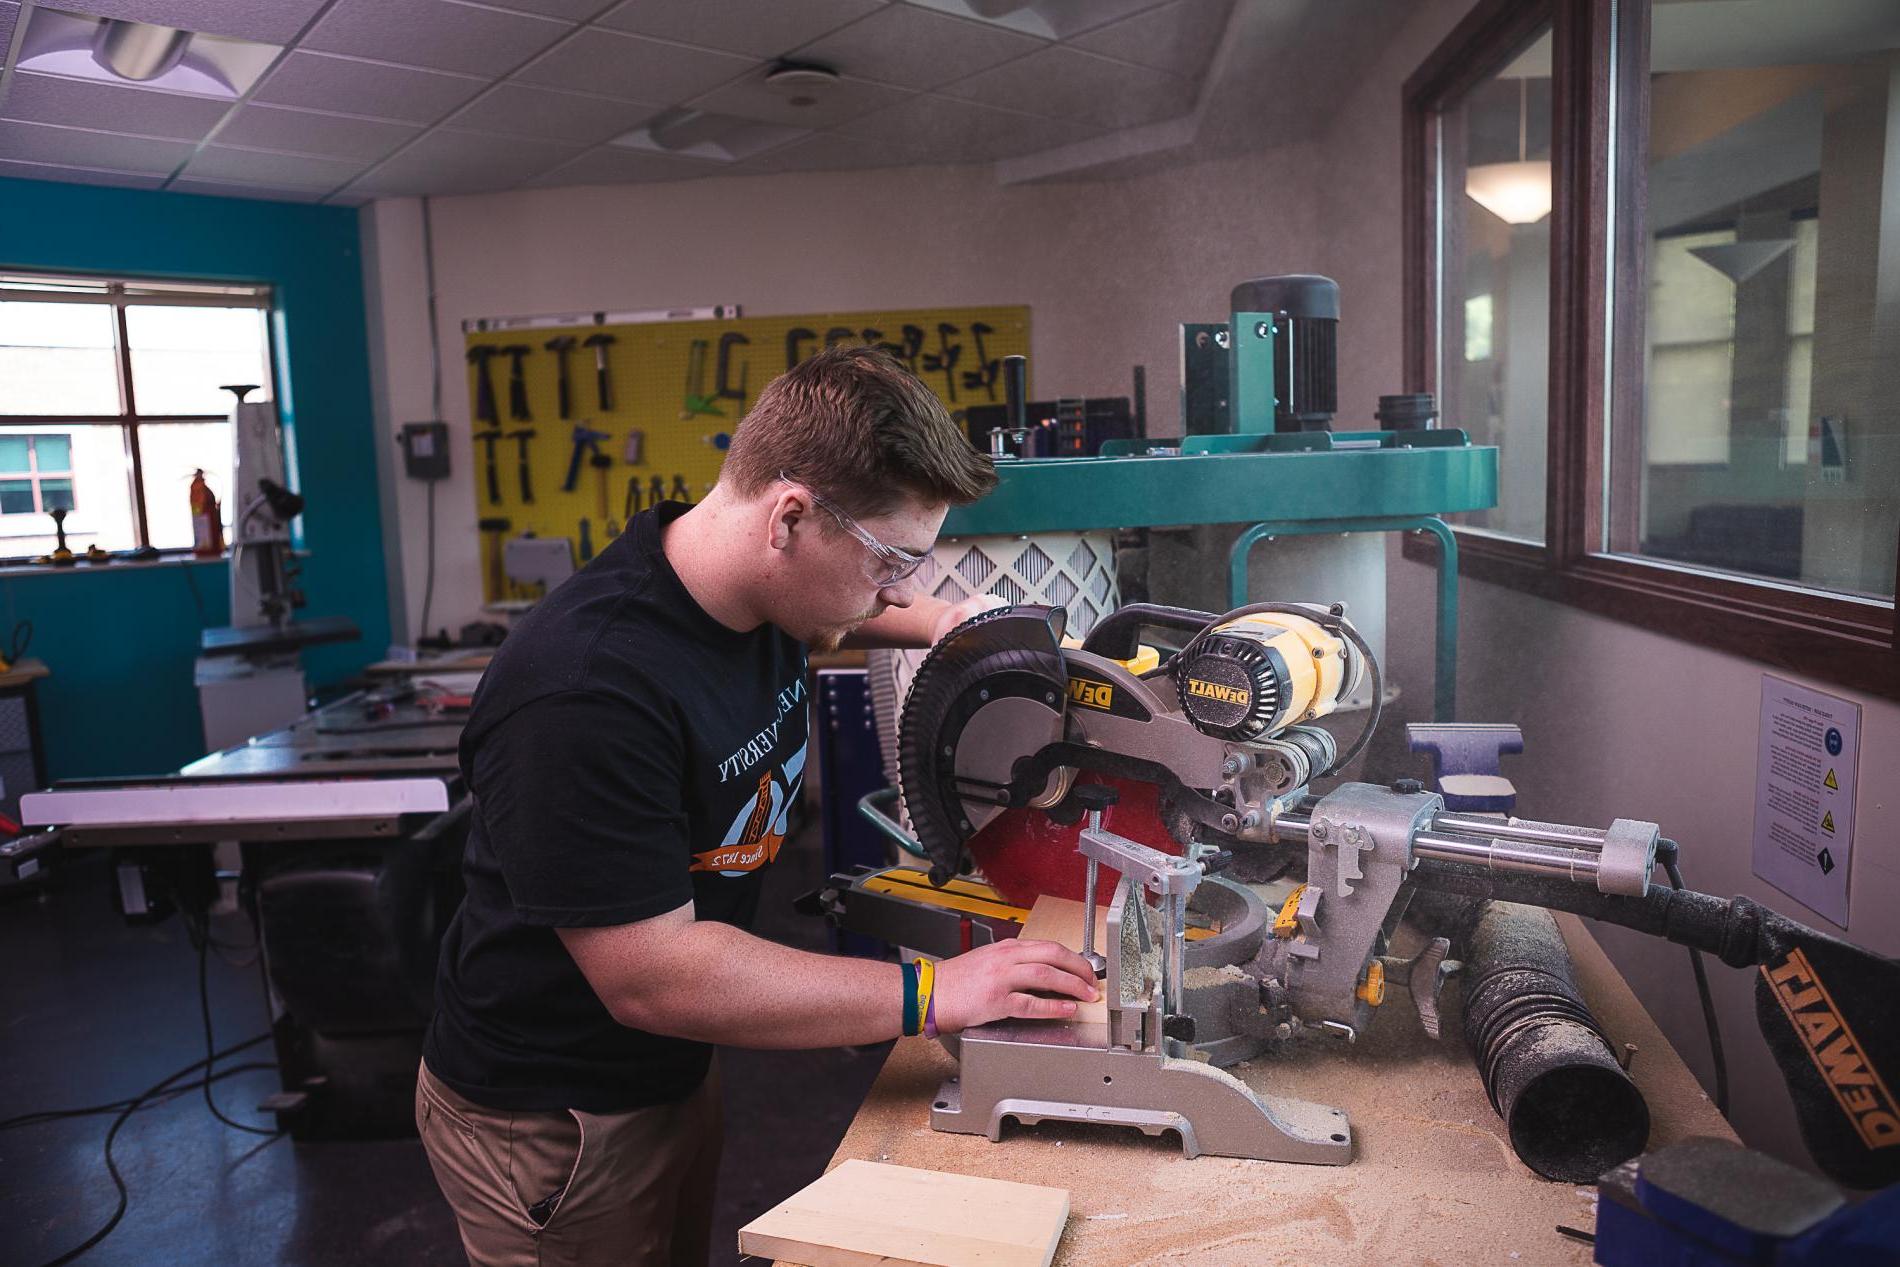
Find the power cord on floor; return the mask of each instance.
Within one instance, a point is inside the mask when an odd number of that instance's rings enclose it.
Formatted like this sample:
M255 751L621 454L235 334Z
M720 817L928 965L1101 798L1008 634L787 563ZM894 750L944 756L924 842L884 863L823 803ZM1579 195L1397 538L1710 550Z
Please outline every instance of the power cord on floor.
M1693 947L1688 951L1696 984L1712 1057L1715 1083L1713 1101L1719 1112L1726 1118L1729 1104L1728 1072L1718 1018L1714 1007L1707 973L1701 952ZM1658 850L1658 856L1674 889L1681 890L1685 887L1673 843L1668 851Z
M117 1205L105 1224L79 1245L46 1263L42 1267L64 1267L98 1245L118 1226L128 1208L128 1189L113 1157L113 1146L119 1132L136 1111L162 1096L167 1099L190 1090L193 1084L178 1088L171 1085L200 1068L208 1069L217 1060L258 1045L268 1040L269 1034L263 1034L216 1052L177 1071L128 1101L124 1101L105 1138L104 1155L107 1171L117 1191ZM89 1109L52 1111L48 1116L83 1116L91 1113L108 1111L107 1106L95 1106ZM218 1075L208 1074L204 1080L207 1084ZM43 1115L29 1114L25 1118L37 1118ZM22 1124L21 1119L9 1119Z
M206 1063L209 1067L217 1059L208 997L207 969L209 937L199 940L198 949L198 983L201 1013L207 1053ZM281 1128L263 1128L240 1123L225 1115L214 1102L211 1089L212 1078L207 1077L202 1083L202 1091L206 1106L215 1118L227 1126L240 1131L259 1135L274 1136L281 1133Z

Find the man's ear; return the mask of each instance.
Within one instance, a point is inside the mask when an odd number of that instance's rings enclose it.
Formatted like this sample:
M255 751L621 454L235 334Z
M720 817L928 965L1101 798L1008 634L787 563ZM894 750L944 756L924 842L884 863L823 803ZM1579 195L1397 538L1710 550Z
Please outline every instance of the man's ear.
M783 550L788 547L795 531L806 524L812 509L808 499L800 489L782 485L772 499L767 526L769 547L775 550Z

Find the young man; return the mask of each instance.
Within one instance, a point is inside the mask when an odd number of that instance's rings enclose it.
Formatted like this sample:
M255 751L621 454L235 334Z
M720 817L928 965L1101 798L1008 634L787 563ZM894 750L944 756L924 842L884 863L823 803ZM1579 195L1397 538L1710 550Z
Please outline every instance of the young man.
M418 1129L473 1264L696 1264L705 1262L721 1125L712 1044L789 1048L881 1042L902 1032L907 984L898 964L798 952L748 935L762 875L783 842L806 764L805 650L845 644L927 647L994 599L951 605L918 592L945 510L987 493L996 477L927 388L884 352L844 347L817 354L765 387L734 439L717 485L701 504L654 507L516 626L483 678L460 753L476 806L464 863L468 895L446 934L416 1100ZM943 1033L1006 1017L1063 1017L1095 993L1093 973L1079 955L1053 943L1012 940L972 951L936 966L933 1023Z

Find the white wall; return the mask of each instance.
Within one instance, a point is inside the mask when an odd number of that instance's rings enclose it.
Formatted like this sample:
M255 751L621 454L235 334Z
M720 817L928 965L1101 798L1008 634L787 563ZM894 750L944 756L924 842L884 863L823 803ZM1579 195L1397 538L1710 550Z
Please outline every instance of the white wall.
M479 316L737 303L750 315L982 304L1030 305L1032 391L1067 394L1127 394L1136 362L1148 366L1150 428L1171 429L1178 372L1177 324L1224 316L1231 284L1250 277L1308 269L1318 198L1289 178L1306 165L1299 146L1290 144L1248 157L1205 162L1139 178L1001 187L988 168L968 167L706 179L682 183L579 188L438 199L431 202L446 416L456 437L454 476L438 489L438 565L432 624L452 629L477 616L480 598L477 514L461 320ZM377 356L388 429L430 414L419 201L380 201L364 210L365 233L381 266L368 288L381 304ZM390 562L404 589L395 628L414 625L422 600L427 522L419 488L400 487Z

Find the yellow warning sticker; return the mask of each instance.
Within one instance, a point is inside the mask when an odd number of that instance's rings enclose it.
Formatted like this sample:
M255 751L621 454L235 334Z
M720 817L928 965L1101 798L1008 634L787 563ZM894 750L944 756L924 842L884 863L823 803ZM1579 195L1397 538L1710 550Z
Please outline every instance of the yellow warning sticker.
M1835 770L1830 767L1823 781L1823 785L1828 789L1838 791L1839 785Z
M1831 810L1825 813L1820 825L1822 830L1832 833L1836 830Z

